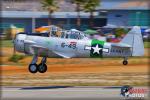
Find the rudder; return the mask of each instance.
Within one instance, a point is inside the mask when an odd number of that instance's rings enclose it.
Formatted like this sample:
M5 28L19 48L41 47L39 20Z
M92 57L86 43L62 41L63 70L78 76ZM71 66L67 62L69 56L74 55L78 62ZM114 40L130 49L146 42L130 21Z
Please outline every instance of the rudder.
M140 27L138 26L134 26L123 39L121 42L122 43L124 43L132 46L132 56L143 56L144 54L144 48L142 36Z

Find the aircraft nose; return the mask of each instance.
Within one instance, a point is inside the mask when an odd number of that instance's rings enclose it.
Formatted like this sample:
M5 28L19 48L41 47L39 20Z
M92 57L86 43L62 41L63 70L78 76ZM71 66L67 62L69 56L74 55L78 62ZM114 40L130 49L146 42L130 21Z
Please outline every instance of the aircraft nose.
M16 39L17 35L16 33L12 41L13 45L13 51L15 55L16 49Z
M16 35L13 41L14 45L14 49L15 49L20 52L24 52L24 41L26 37L26 34L16 34Z
M16 42L15 44L17 34L16 33L12 41L12 42L14 46L15 49Z

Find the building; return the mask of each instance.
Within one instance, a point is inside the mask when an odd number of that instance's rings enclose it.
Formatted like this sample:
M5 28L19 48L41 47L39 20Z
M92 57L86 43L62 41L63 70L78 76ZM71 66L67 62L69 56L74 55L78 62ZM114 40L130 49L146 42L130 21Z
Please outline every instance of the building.
M126 27L131 27L137 25L142 26L140 27L147 28L150 24L150 17L149 0L101 0L100 5L94 14L94 20L95 26L100 27L108 25L113 25L117 27L121 26ZM1 0L2 4L2 12L1 10L2 17L1 15L2 24L0 25L0 29L3 30L13 26L17 27L22 28L27 32L31 32L35 29L34 28L47 25L48 17L48 12L43 9L41 3L39 3L43 0ZM75 11L76 5L72 4L69 0L56 0L60 8L60 9L52 15L53 19L52 23L66 29L75 28L76 28L76 24L77 12ZM81 21L82 25L81 26L81 30L88 28L89 24L89 13L81 12ZM4 30L3 33L5 33Z
M138 25L136 26L141 26L142 28L146 28L150 26L150 1L148 0L102 0L101 4L100 5L97 9L101 12L107 16L107 25L113 25L117 27L120 26L130 27L134 26Z
M0 27L4 29L6 29L11 26L22 27L24 28L26 32L30 32L35 29L34 28L47 25L48 23L48 12L43 9L41 3L42 0L2 0L2 24ZM56 0L59 1L58 4L60 9L56 12L52 14L53 20L52 19L52 24L54 24L66 29L75 28L77 28L76 24L77 18L77 12L75 12L75 5L70 2L67 1L69 0ZM88 28L89 24L89 18L90 14L88 13L82 12L80 13L81 17L81 21L82 23L81 30ZM95 19L94 20L95 25L98 26L102 26L106 25L106 18L102 16L103 17L99 16L99 12L95 12L94 15ZM102 23L99 23L100 22Z

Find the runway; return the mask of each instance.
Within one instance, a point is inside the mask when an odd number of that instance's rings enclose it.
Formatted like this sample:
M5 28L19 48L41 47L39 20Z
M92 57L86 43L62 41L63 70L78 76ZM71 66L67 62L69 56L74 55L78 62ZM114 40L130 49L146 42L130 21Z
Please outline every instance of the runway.
M91 86L78 86L74 87L70 86L49 86L45 87L2 87L2 94L1 99L4 100L30 100L28 99L36 100L94 100L113 99L124 99L124 97L120 95L120 88L122 87L109 87ZM144 99L148 97L148 93L147 95L146 93ZM144 88L148 88L146 87L141 87Z

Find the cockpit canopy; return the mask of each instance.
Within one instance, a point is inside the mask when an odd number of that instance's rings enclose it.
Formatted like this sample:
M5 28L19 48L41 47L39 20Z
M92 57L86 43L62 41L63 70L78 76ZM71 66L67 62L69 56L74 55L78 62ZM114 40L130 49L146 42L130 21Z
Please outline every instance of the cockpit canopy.
M53 37L57 37L69 39L82 39L86 37L86 35L82 32L75 29L70 29L72 30L63 30L59 31L57 30L53 30L50 32L50 36Z
M68 39L82 39L86 38L86 35L82 32L78 30L74 29L68 30L64 30L59 27L58 27L54 25L49 25L51 26L43 26L39 28L36 29L36 33L37 31L36 35L35 33L30 35L35 35L40 36L38 35L42 36L51 37L56 37Z

